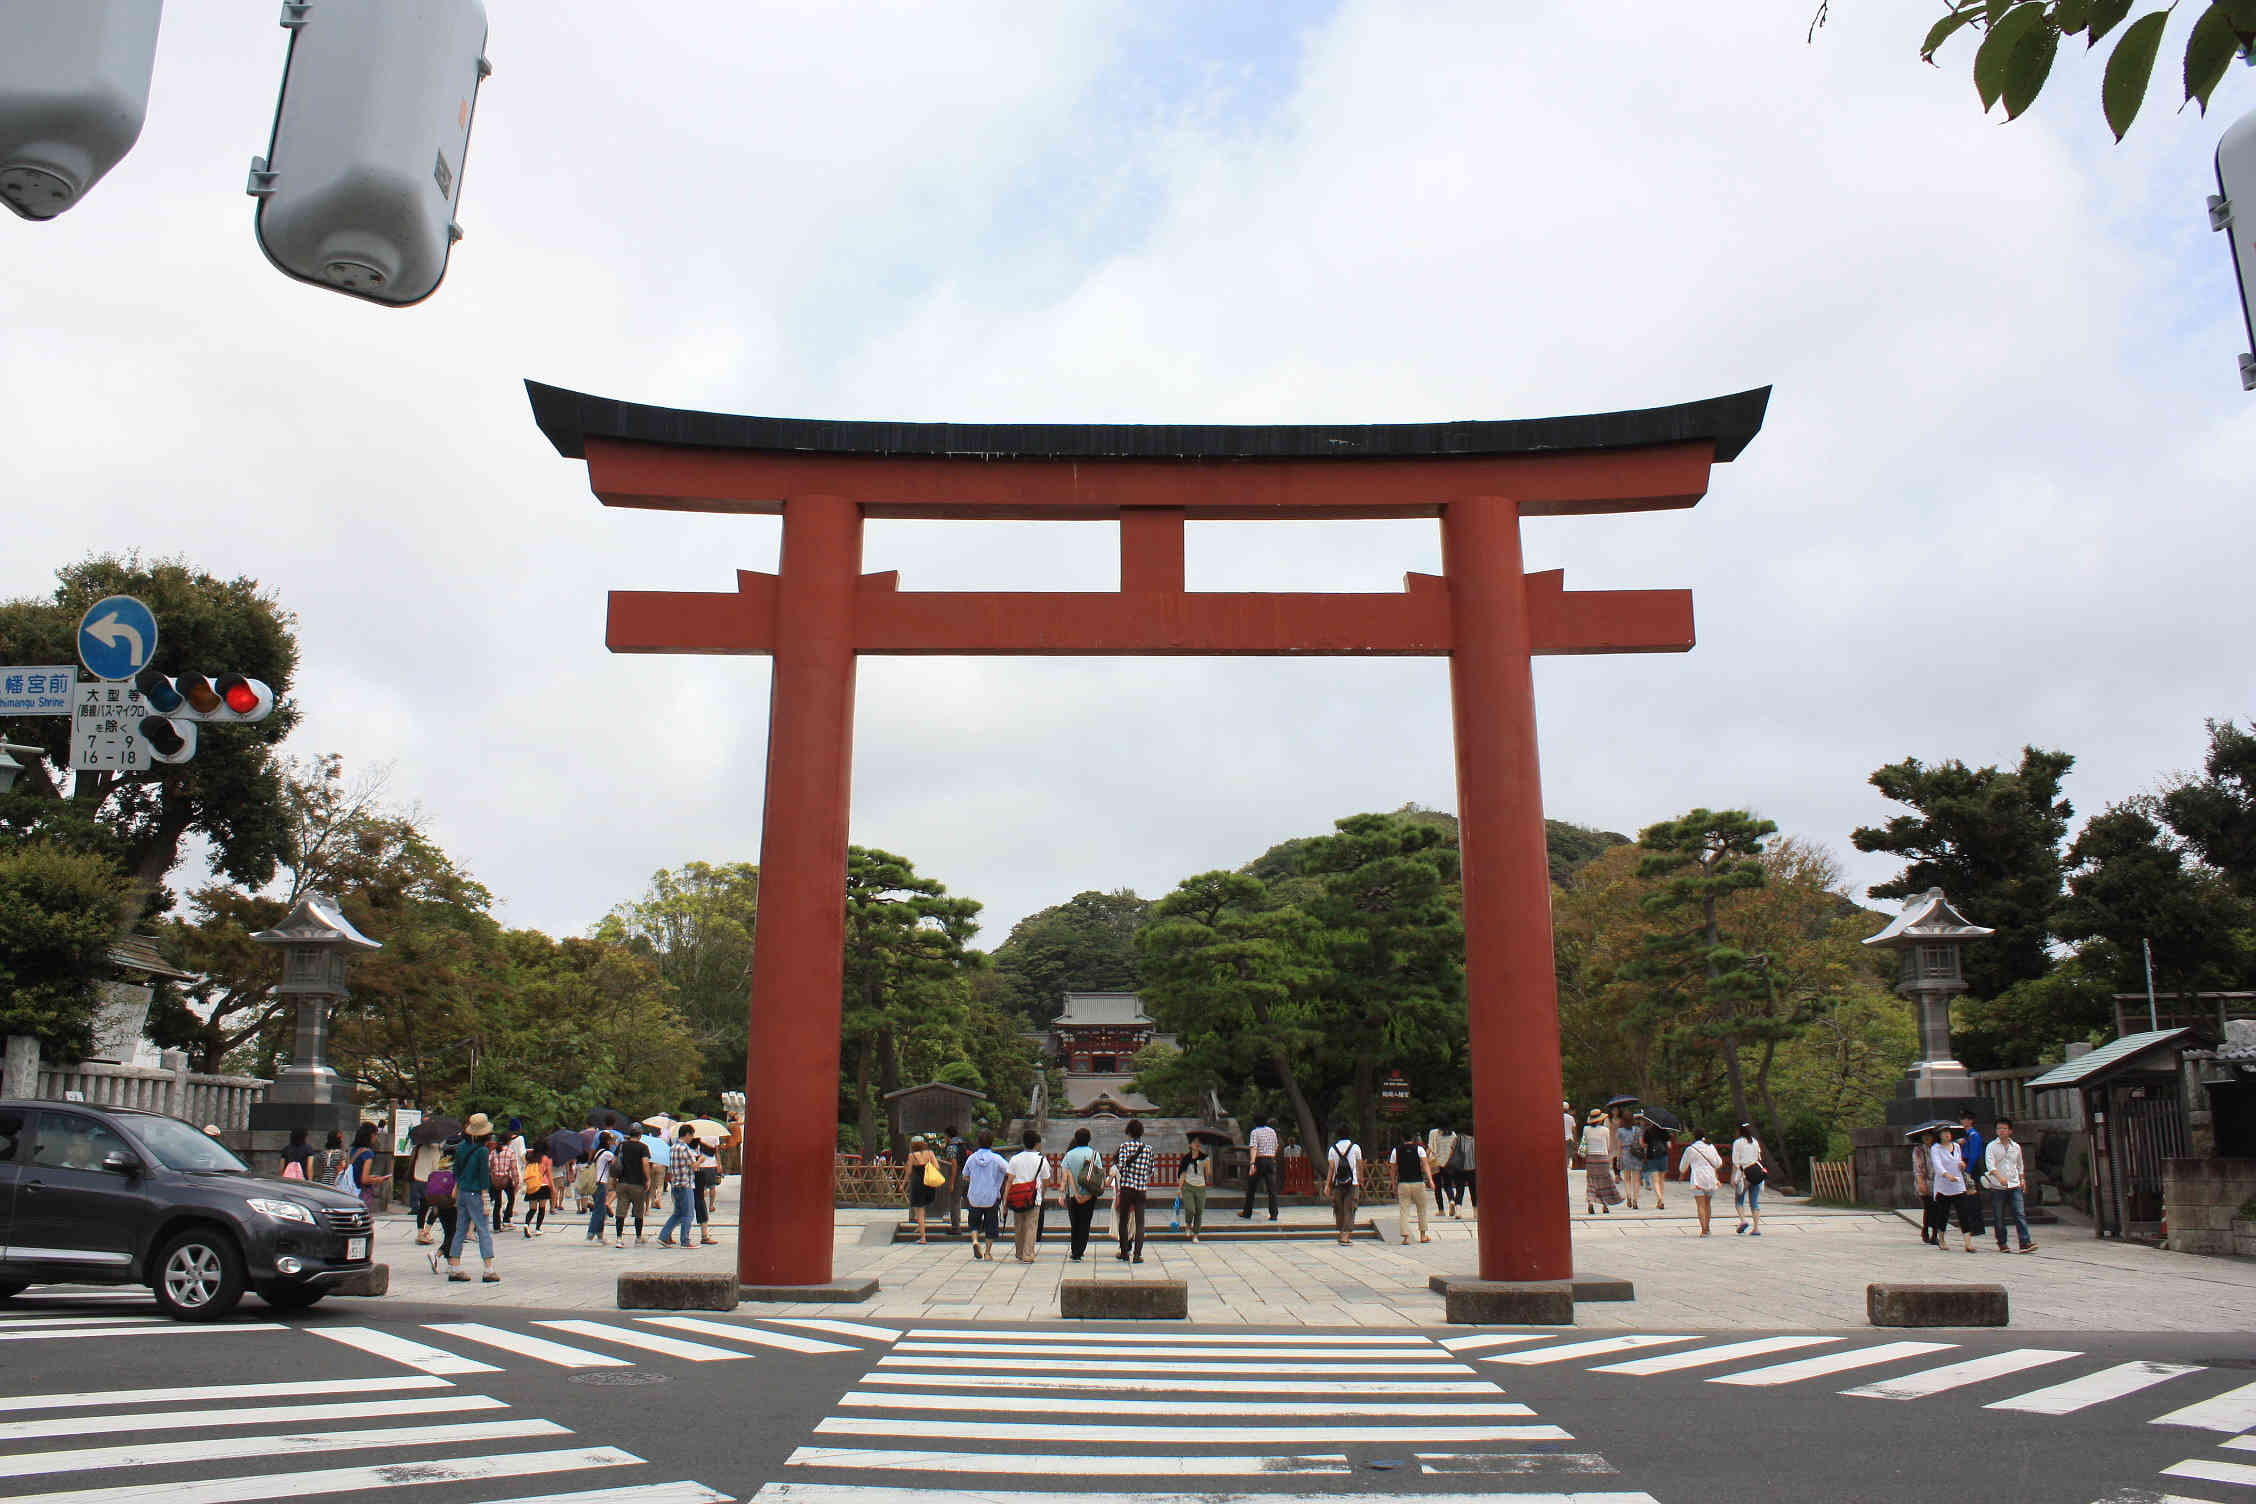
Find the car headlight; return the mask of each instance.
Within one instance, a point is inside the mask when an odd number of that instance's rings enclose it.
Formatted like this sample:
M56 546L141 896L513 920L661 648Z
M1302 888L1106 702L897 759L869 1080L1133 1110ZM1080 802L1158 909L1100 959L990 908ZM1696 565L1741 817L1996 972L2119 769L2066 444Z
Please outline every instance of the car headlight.
M249 1198L247 1204L253 1210L278 1219L314 1224L316 1219L312 1211L300 1203L289 1200L262 1198Z

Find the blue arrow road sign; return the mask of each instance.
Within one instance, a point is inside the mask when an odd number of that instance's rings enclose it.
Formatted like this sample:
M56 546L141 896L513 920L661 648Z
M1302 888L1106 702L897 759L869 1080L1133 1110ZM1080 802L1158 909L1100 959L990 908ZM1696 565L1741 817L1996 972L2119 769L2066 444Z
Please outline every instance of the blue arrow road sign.
M158 626L150 609L135 597L119 595L103 598L88 609L80 621L77 638L80 661L100 680L130 680L150 664L158 644Z

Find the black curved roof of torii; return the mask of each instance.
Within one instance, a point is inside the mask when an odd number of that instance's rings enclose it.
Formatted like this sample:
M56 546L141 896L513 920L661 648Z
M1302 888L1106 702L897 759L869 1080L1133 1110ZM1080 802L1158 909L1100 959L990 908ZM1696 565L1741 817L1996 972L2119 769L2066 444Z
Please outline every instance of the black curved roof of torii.
M585 440L598 438L706 448L877 457L948 457L989 460L1265 460L1446 458L1627 448L1712 440L1717 463L1734 460L1762 427L1771 387L1650 409L1534 419L1355 425L962 424L790 419L710 413L635 404L526 381L537 424L564 458L585 459Z

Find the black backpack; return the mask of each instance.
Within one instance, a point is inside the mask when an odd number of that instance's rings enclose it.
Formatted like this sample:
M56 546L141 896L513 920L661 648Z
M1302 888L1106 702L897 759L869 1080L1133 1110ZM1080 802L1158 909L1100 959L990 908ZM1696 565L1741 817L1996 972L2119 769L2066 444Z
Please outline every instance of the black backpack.
M1423 1183L1424 1171L1419 1146L1413 1141L1406 1141L1398 1145L1394 1155L1396 1176L1398 1185L1409 1185Z

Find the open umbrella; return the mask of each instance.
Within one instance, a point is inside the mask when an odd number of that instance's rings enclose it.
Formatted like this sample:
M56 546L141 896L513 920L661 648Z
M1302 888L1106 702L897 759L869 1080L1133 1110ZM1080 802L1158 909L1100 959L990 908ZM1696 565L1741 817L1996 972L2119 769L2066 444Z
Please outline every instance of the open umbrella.
M1222 1130L1205 1127L1196 1127L1186 1131L1185 1137L1189 1139L1201 1139L1227 1146L1235 1143L1233 1136Z
M662 1134L670 1133L675 1125L675 1120L668 1115L661 1113L641 1120L641 1126L654 1130Z
M599 1107L590 1109L586 1116L586 1125L595 1128L607 1128L615 1123L621 1127L633 1121L630 1115L612 1108Z
M1656 1126L1673 1133L1682 1130L1682 1121L1675 1115L1666 1109L1657 1107L1640 1108L1637 1117Z
M1609 1099L1604 1105L1608 1111L1624 1106L1636 1106L1640 1100L1636 1095L1618 1095Z
M695 1119L688 1122L686 1126L691 1128L695 1137L709 1144L717 1146L726 1138L728 1130L724 1124L708 1119Z
M1904 1137L1907 1142L1915 1139L1921 1134L1945 1129L1958 1130L1959 1124L1955 1121L1943 1119L1933 1119L1905 1130Z
M410 1130L410 1141L416 1144L440 1143L459 1134L462 1127L461 1119L442 1116L424 1118Z
M552 1160L560 1164L581 1158L587 1151L593 1137L592 1133L586 1135L567 1129L558 1129L549 1134L546 1143L546 1150Z

